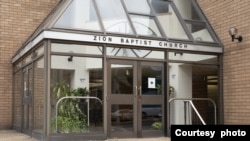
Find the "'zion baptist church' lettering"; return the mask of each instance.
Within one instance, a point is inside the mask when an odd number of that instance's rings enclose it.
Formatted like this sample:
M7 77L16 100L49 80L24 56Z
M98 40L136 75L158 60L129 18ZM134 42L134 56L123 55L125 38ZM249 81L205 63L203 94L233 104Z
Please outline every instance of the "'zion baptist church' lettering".
M129 45L141 46L154 47L174 48L179 49L187 49L189 45L180 43L175 43L163 41L150 40L142 39L129 38L119 37L104 36L100 36L94 35L93 37L93 41L104 43L122 44Z

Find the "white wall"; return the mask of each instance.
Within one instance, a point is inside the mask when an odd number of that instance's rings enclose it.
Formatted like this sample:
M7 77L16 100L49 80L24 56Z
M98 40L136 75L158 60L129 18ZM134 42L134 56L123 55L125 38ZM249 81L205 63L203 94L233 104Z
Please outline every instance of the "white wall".
M191 98L192 96L192 66L178 63L175 63L170 65L170 77L169 75L170 81L170 86L173 86L175 91L174 92L171 96L171 98ZM171 104L171 110L170 108L171 116L171 124L184 124L184 105L182 101L173 101Z

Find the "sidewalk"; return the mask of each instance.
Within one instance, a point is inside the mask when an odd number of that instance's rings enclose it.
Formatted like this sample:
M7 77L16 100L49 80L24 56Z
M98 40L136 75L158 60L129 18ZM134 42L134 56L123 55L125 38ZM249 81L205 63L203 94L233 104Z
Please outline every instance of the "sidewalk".
M29 136L18 132L14 130L0 130L0 141L38 141L38 140L33 138Z
M14 130L0 130L0 141L40 141L36 139L29 136L25 134L23 134ZM105 141L170 141L170 138L166 137L160 137L158 138L147 138L125 139L111 139Z

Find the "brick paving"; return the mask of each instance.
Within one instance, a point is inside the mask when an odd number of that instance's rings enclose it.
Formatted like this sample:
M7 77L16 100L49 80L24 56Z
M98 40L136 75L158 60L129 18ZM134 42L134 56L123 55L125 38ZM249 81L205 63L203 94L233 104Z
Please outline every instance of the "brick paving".
M25 134L23 134L14 130L0 130L0 141L40 141L36 139L29 136ZM128 139L109 139L105 141L170 141L170 138L166 137L160 137L158 138L144 138Z

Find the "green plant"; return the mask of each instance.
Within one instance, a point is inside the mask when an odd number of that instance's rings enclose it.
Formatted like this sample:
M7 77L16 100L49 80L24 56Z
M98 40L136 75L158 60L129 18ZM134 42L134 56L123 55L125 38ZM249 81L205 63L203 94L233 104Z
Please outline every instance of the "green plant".
M159 130L163 129L162 128L162 123L160 122L154 122L152 125L153 128Z
M159 94L161 94L162 89L161 85L157 84L156 87L158 95Z
M88 128L87 123L87 118L86 116L80 108L79 106L80 102L84 102L79 99L75 98L66 98L68 99L63 99L58 105L57 117L52 118L52 128L55 132L56 128L56 120L57 122L57 131L64 133L73 132L80 132L84 131ZM89 93L88 92L87 88L83 88L71 89L69 85L64 81L63 81L56 83L53 87L54 97L57 101L62 98L64 97L71 96L85 96Z
M169 86L169 94L173 93L174 91L174 87L173 86Z

